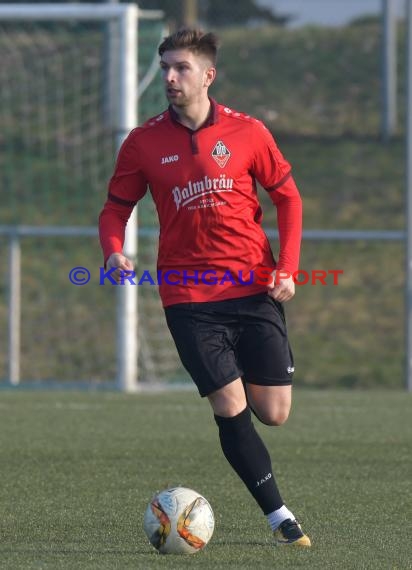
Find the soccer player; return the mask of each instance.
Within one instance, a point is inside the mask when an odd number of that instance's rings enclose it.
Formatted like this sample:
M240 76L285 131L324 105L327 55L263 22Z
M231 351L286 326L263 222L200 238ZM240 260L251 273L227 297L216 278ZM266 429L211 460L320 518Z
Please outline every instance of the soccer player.
M298 268L301 237L302 213L301 198L291 174L291 166L282 155L270 133L260 121L219 104L207 95L216 75L217 40L214 34L195 29L182 29L164 39L159 48L161 71L169 108L131 132L123 144L109 186L108 196L99 219L100 238L106 266L120 280L122 273L133 270L133 263L122 254L126 223L135 205L149 189L157 209L160 227L158 259L159 290L167 322L183 364L193 379L201 396L208 398L214 414L224 455L252 495L267 518L277 544L310 546L310 540L284 502L276 483L268 451L252 423L251 410L264 425L279 426L287 420L291 405L291 391L294 363L288 340L282 303L291 299L296 291L292 275ZM277 211L280 248L277 263L261 226L262 210L257 197L257 181L267 191Z

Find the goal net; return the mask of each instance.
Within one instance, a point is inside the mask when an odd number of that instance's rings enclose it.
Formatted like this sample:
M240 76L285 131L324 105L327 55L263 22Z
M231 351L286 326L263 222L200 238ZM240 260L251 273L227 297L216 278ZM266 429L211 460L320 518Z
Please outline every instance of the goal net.
M116 319L117 293L115 286L99 286L99 273L102 260L96 230L98 214L106 196L107 183L112 171L119 143L126 134L125 122L118 118L124 113L121 72L118 55L123 43L121 20L109 6L93 5L93 13L100 18L85 18L81 4L72 5L72 17L52 17L57 7L38 5L33 17L5 16L5 6L0 6L0 180L3 206L0 210L0 250L6 260L11 242L17 235L21 253L21 316L19 320L7 306L8 289L15 287L12 276L3 275L0 290L2 299L0 343L9 348L0 354L0 377L7 381L11 358L19 358L19 382L65 381L105 383L116 378L119 358L116 340ZM185 378L165 323L156 288L139 286L139 382L180 380ZM138 22L138 118L140 122L161 110L165 104L157 68L157 47L166 30L157 12L140 12ZM152 205L146 199L139 208L139 261L148 269L155 266L157 245L156 216ZM76 287L69 279L70 270L76 266L87 268L91 273L90 283ZM10 345L20 323L17 352L10 351ZM14 319L7 335L7 320Z

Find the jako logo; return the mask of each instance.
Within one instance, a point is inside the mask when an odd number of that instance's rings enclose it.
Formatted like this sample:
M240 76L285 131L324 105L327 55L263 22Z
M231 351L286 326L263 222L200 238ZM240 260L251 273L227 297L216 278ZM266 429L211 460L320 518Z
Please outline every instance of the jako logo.
M171 163L176 162L179 160L179 155L172 155L170 156L162 157L161 162L162 165Z
M233 178L227 178L225 174L221 174L218 178L210 178L204 175L203 179L194 182L190 181L187 183L187 187L181 188L177 186L172 189L173 199L176 205L177 210L181 207L201 196L213 193L222 192L229 192L233 190Z
M272 474L270 473L269 472L266 476L256 482L256 487L258 487L265 483L272 478Z

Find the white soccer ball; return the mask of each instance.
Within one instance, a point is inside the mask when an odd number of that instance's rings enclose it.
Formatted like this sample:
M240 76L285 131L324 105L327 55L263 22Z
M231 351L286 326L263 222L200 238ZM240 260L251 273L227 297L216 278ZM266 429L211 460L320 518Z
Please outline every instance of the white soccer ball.
M214 516L211 506L204 497L192 489L181 487L176 487L161 491L154 496L148 505L144 517L144 530L151 544L162 554L193 554L204 548L211 538L214 530Z

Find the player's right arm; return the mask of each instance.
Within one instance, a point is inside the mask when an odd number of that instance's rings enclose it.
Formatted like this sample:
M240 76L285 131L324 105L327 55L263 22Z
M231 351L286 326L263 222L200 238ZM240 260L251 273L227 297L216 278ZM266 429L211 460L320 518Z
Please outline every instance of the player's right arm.
M134 265L132 261L121 253L114 253L109 256L105 264L106 271L108 271L113 268L117 268L111 275L117 283L124 283L124 278L127 273L134 271Z
M147 182L142 172L139 162L140 154L136 142L136 131L132 131L120 149L114 173L110 180L107 198L99 217L99 234L101 246L103 251L105 267L109 269L115 267L119 269L114 275L115 280L120 278L120 270L128 271L133 270L133 263L123 255L123 247L127 222L136 204L145 194L147 190Z

